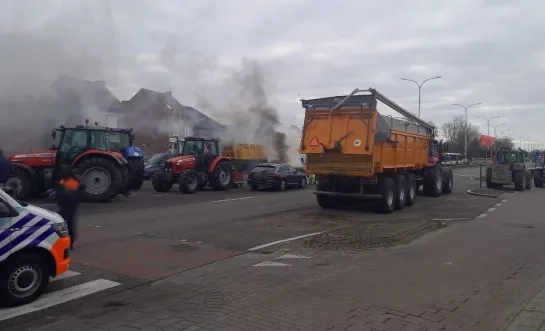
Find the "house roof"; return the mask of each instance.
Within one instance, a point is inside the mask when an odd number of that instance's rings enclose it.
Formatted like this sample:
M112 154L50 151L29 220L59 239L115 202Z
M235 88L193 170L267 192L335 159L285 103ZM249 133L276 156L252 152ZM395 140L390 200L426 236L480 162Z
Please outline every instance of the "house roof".
M104 81L90 81L78 79L64 75L57 78L57 79L44 93L41 98L46 98L63 99L77 96L83 106L88 105L96 106L104 110L111 112L118 113L121 108L121 103L110 90L106 86Z
M201 129L218 131L222 131L226 129L226 126L219 123L196 109L192 107L183 105L175 98L174 98L170 92L159 92L143 88L141 88L127 103L132 107L138 107L138 103L147 105L143 107L148 107L150 103L156 103L164 106L175 114L179 114L193 126L193 129Z

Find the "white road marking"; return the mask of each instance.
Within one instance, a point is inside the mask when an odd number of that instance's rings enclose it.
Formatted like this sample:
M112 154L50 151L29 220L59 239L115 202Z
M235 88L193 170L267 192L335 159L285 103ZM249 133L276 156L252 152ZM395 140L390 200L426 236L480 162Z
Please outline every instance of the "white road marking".
M278 259L308 259L311 257L301 255L289 254L285 254L276 258Z
M255 251L261 249L279 244L288 242L304 238L321 234L325 232L326 231L321 231L323 232L319 232L307 234L295 237L289 238L268 243L258 246L248 249L248 251Z
M498 203L494 206L499 207L503 205L500 201L500 203Z
M491 212L497 209L493 207L491 208L489 208L488 211Z
M249 197L245 197L237 198L228 199L218 200L212 201L213 203L224 202L230 201L243 200L255 198L252 196Z
M277 267L281 266L283 267L287 266L291 266L291 265L283 263L271 261L266 261L259 263L253 266L256 267Z
M165 193L163 194L150 194L150 196L165 196L169 195Z
M121 285L120 283L115 282L103 279L96 280L70 287L57 291L47 293L43 295L35 301L27 305L5 309L0 309L0 321L10 319L19 316L42 310L48 308L99 292L105 290Z
M81 273L69 270L54 278L51 278L50 281L51 282L60 280L65 279L79 275Z
M485 213L481 214L477 217L483 219L484 218L488 215Z
M505 203L509 201L506 199L504 199L500 202Z

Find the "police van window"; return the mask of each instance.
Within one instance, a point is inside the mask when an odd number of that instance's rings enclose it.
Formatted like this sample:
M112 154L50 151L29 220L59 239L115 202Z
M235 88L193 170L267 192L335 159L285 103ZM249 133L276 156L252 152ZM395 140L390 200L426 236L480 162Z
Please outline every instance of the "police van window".
M6 202L5 201L0 199L0 224L1 226L3 222L1 218L8 217L10 213L10 209Z

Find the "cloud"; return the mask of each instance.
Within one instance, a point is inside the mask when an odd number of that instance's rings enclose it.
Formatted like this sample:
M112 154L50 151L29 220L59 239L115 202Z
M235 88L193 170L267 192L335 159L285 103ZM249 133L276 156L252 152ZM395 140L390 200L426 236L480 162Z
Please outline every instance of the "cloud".
M495 0L461 0L446 2L427 0L375 2L340 0L334 3L323 0L232 1L192 0L185 1L105 0L88 1L80 0L4 0L0 14L0 40L4 41L0 54L0 91L37 90L62 73L89 79L103 79L122 100L128 98L140 87L172 92L184 103L193 105L204 95L215 104L221 103L225 80L240 68L242 58L259 59L271 83L269 103L279 110L284 121L299 125L303 111L298 100L302 98L345 94L356 88L374 87L413 112L418 109L418 93L416 85L398 79L404 77L420 81L440 74L444 78L426 83L422 89L422 117L439 124L464 111L451 103L469 104L482 101L482 106L471 108L469 116L472 123L480 123L478 116L502 116L498 121L520 135L527 135L540 142L541 138L545 95L541 91L545 78L545 45L542 41L545 30L545 22L541 17L545 4L534 0L505 1Z

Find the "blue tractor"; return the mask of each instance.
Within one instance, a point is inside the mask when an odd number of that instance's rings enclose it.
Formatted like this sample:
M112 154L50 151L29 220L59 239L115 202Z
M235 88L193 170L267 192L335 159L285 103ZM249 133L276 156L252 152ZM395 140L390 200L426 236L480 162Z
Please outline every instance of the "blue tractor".
M128 190L138 190L142 187L144 180L144 154L141 149L133 145L135 136L132 128L130 129L112 129L109 132L109 141L111 150L120 152L128 162L129 169Z

